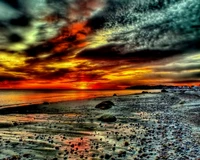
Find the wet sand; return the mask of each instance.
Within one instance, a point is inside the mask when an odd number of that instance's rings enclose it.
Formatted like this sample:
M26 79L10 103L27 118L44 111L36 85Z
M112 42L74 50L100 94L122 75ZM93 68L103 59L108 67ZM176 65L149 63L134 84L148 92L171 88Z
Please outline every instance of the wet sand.
M148 160L159 160L166 159L173 160L177 159L184 160L198 160L200 156L200 99L199 95L184 93L149 93L145 94L138 94L123 96L104 97L85 100L62 102L49 104L33 105L9 108L0 108L0 159L8 159L53 160L61 160L65 159L72 160L84 160L82 159L95 160L107 159L114 160ZM102 110L94 107L102 101L112 101L115 105L111 108ZM103 115L114 116L117 121L109 122L103 122L98 119Z

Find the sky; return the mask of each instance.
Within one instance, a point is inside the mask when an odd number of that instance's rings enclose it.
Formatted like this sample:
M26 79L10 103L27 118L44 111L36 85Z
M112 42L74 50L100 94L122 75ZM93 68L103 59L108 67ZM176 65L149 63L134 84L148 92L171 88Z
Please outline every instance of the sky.
M141 85L200 85L200 0L58 0L0 0L0 89L30 89L51 88L74 89L122 89L130 86Z

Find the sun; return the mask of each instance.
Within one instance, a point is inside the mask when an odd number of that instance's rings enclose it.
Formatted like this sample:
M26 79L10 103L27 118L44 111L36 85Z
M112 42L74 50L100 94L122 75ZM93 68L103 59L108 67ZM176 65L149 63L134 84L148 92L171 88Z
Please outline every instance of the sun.
M90 89L88 87L88 83L86 82L80 82L78 86L76 87L81 90Z

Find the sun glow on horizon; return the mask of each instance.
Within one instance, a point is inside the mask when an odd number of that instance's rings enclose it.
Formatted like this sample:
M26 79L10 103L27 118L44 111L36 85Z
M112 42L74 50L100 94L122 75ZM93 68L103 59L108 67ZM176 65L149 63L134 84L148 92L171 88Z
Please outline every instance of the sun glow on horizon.
M90 89L89 86L90 85L86 82L79 82L76 86L75 88L78 89L83 90Z

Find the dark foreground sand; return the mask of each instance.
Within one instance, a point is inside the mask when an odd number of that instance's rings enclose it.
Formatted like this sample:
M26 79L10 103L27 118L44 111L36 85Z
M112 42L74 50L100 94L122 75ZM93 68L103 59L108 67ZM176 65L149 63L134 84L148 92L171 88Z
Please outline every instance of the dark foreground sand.
M142 94L122 96L117 96L78 101L62 102L46 105L34 105L30 106L0 109L0 159L7 159L54 160L58 159L61 160L65 159L74 160L84 159L93 160L107 159L114 160L156 160L160 160L164 159L173 160L199 160L200 156L200 99L198 95L191 94L169 93L150 93L148 94ZM95 108L97 104L106 100L111 101L116 105L107 110L103 110ZM99 117L104 114L115 116L117 120L114 122L104 122L98 121Z

